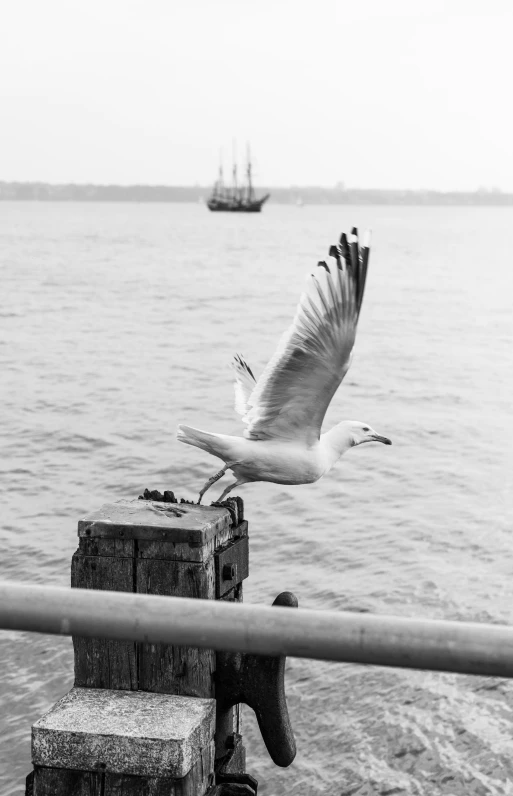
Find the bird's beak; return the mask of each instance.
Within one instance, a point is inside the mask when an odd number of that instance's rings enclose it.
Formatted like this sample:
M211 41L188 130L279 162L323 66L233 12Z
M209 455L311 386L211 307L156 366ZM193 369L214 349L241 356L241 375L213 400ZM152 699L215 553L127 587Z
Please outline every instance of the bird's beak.
M392 444L391 440L383 436L379 435L373 435L372 439L375 441L382 443L386 445L390 445Z

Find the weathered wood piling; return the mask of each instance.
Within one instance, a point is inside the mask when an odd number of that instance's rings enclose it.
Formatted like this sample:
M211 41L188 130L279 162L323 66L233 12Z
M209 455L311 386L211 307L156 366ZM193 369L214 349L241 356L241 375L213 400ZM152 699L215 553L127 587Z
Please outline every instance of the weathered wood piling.
M207 649L91 638L73 637L75 674L74 688L32 727L33 771L27 779L27 794L38 796L200 796L236 792L219 783L233 781L241 793L256 792L256 785L245 772L245 753L240 730L239 701L222 692L220 669L224 667L224 681L241 669L220 653ZM77 588L197 598L207 600L242 601L242 582L248 576L248 526L243 517L243 501L234 497L222 505L204 506L173 502L168 492L168 500L126 500L106 505L78 523L79 545L71 564L71 586ZM216 698L216 669L219 683Z

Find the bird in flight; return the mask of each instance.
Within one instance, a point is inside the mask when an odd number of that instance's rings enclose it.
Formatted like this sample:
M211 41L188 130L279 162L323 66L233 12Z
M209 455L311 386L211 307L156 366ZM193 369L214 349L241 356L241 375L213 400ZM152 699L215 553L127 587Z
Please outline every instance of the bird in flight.
M177 440L204 450L223 461L224 465L200 490L198 504L209 488L231 469L236 480L227 486L218 501L223 500L233 488L249 482L263 481L291 485L313 483L327 473L344 453L352 447L373 441L391 445L391 440L378 434L369 424L353 420L344 420L325 433L320 433L324 416L333 397L350 366L365 284L370 250L368 240L360 247L357 229L353 228L350 234L343 233L338 244L330 247L328 260L319 262L316 271L308 279L292 324L282 338L275 353L257 381L243 358L237 355L232 363L235 373L235 407L246 426L243 437L206 432L180 423L177 432Z

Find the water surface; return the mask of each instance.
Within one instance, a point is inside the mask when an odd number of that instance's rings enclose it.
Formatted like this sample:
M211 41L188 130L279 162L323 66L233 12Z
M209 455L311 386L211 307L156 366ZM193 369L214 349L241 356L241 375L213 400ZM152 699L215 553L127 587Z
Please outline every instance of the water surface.
M199 205L2 203L0 207L1 523L1 578L68 586L78 518L105 502L137 496L144 487L170 489L189 500L218 466L216 459L174 440L177 421L234 434L241 428L234 412L229 358L241 352L258 375L292 317L304 277L344 228L372 226L374 233L369 276L352 368L329 410L325 426L347 418L363 420L393 440L393 446L368 445L351 452L318 484L296 488L257 483L240 488L250 523L251 574L245 586L245 601L269 604L283 588L296 592L303 607L510 623L513 594L513 456L511 418L513 320L512 309L511 208L319 207L269 206L258 216L211 214ZM273 767L248 709L245 722L249 772L258 777L262 795L485 794L513 794L513 690L507 681L291 660L287 670L288 699L298 744L297 759L288 771ZM0 633L0 793L20 795L30 766L30 725L72 685L72 641L45 636Z

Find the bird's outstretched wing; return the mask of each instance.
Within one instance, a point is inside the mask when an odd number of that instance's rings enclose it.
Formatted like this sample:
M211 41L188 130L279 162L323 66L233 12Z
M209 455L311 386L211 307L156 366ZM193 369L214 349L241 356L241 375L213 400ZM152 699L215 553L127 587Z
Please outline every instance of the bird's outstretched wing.
M244 417L247 413L249 409L248 400L256 385L256 381L251 369L242 357L237 354L231 362L235 375L234 387L235 393L235 410Z
M256 440L280 438L312 445L319 439L323 419L331 400L349 367L364 290L369 256L369 244L359 247L357 231L354 227L350 235L342 234L339 244L330 248L328 262L319 262L316 272L309 277L306 288L301 297L292 325L285 334L247 401L249 408L244 418L247 428L244 433L245 437Z

